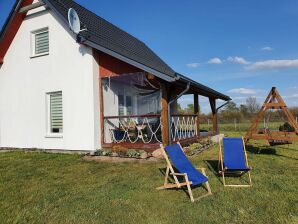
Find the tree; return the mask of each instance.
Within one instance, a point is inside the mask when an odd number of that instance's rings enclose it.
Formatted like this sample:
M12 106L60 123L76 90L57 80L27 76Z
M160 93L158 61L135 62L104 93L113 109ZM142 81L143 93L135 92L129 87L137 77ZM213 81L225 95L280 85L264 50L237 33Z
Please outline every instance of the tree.
M238 112L239 110L239 108L237 106L235 102L232 101L230 102L225 106L223 110L226 112Z
M241 117L239 112L239 108L237 107L236 103L231 101L231 102L228 103L218 115L218 117L219 121L225 123L234 122L235 120L235 119L239 122Z
M188 113L194 113L194 105L192 104L188 104L186 108L185 107L185 112Z
M179 103L177 101L176 105L176 109L178 113L183 113L184 111Z
M241 114L243 118L246 118L248 115L249 114L247 106L243 104L241 104L239 108Z
M260 104L257 101L255 97L248 97L246 100L246 104L245 106L247 107L247 111L251 114L253 114L257 112L260 108Z

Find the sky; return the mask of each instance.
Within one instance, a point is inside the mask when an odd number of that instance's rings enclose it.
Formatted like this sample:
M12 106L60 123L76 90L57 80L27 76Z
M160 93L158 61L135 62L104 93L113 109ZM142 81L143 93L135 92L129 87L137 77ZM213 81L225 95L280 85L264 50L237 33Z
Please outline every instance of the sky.
M186 1L174 0L111 0L107 1L81 0L75 1L143 41L169 65L176 71L189 77L194 80L230 96L238 105L245 102L246 98L250 96L256 97L261 104L270 90L272 86L276 86L286 102L290 106L298 106L298 0L292 0L251 0L243 1L231 0L227 1L217 0L190 0ZM15 0L0 0L0 28L3 24ZM203 112L208 112L210 107L207 100L202 97L200 104ZM186 96L179 101L183 107L192 102L192 96Z

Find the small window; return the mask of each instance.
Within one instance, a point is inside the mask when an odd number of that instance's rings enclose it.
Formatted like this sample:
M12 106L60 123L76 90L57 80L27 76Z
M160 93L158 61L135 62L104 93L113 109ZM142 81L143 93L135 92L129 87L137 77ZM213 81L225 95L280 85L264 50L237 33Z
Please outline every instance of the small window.
M32 32L32 47L31 45L32 51L32 57L45 55L49 54L49 32L48 28L43 28L45 29L42 29Z
M62 134L63 132L63 111L62 96L62 92L61 91L57 92L47 93L48 107L48 129L49 134Z

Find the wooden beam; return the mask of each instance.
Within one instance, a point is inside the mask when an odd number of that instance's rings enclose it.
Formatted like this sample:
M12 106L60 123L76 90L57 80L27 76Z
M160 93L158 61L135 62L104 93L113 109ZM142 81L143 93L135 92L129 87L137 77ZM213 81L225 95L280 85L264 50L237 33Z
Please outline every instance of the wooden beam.
M284 107L287 105L280 103L265 103L264 105L267 107L272 107L277 108Z
M169 124L168 123L168 97L168 87L166 83L162 82L161 83L161 89L162 93L161 104L162 109L161 114L161 120L162 138L162 142L164 146L168 145L169 141L168 136L169 136L168 129Z
M27 13L29 11L34 9L45 5L45 3L41 1L39 1L37 2L32 4L21 8L19 11L19 13Z
M196 122L197 136L200 136L200 119L199 112L200 114L199 109L199 98L198 93L195 93L194 96L194 114L198 115L195 117L197 118Z
M99 97L99 110L100 128L100 143L102 147L104 143L104 137L105 139L104 132L104 110L103 95L103 91L102 78L100 72L101 69L99 68L101 67L100 60L100 56L99 52L94 49L93 50L93 56L95 59L99 67L98 72L98 77L99 93L98 91Z

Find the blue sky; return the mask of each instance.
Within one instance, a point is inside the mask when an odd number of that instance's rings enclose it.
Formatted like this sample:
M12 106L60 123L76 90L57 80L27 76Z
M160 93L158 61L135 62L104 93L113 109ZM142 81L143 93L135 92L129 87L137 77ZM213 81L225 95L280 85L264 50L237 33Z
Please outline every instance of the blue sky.
M292 0L283 1L277 0L258 0L240 1L232 0L228 1L216 0L203 1L197 0L180 1L176 0L129 0L125 1L113 0L105 1L83 0L75 0L79 3L143 41L148 45L176 71L186 75L199 82L231 96L236 103L240 104L249 96L256 96L261 103L272 86L277 86L280 92L284 97L289 106L298 106L298 0ZM0 27L2 25L14 0L0 0ZM192 97L185 97L180 101L184 106L191 101ZM201 100L203 110L207 112L208 108L207 101Z

